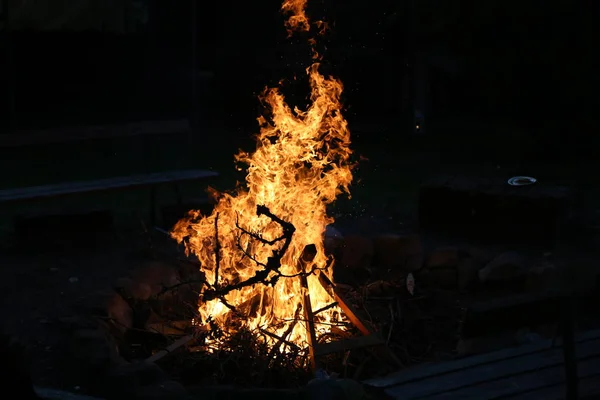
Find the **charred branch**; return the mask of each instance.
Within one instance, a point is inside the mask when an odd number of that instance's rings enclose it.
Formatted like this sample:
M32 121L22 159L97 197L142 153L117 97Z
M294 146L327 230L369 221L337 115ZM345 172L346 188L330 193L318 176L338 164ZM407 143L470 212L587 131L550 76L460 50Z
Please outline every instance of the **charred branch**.
M244 228L239 224L239 220L236 220L236 226L242 233L263 244L270 245L274 245L283 241L282 247L273 251L272 255L268 258L266 263L260 261L243 248L240 242L241 234L238 238L238 248L244 255L263 269L255 272L253 276L244 281L222 286L215 285L211 285L203 293L203 300L208 301L218 298L224 301L224 296L233 291L258 284L274 285L280 277L295 277L301 274L289 276L282 274L280 270L282 259L289 247L291 243L295 228L292 224L282 219L275 215L265 206L259 205L257 208L257 215L263 215L280 225L283 231L282 235L272 240L268 240L264 238L258 233L252 232ZM217 237L215 253L219 253L220 245ZM218 272L219 267L218 262L215 267ZM215 230L217 230L217 223L215 219ZM216 256L216 261L220 259ZM313 269L309 273L314 273Z

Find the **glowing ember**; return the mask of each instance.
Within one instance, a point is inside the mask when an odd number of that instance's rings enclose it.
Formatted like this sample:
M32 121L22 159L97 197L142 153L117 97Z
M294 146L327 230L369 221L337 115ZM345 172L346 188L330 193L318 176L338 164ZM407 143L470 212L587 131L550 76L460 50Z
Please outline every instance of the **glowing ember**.
M261 329L300 346L307 345L307 329L304 322L294 323L306 289L310 293L312 308L316 310L330 305L333 301L314 273L308 276L308 289L302 288L302 279L298 278L299 262L306 245L316 246L316 255L311 263L332 279L332 272L323 247L325 228L334 220L325 213L327 204L332 203L340 193L347 192L352 179L349 148L350 140L347 123L340 111L341 81L321 75L318 70L319 64L315 63L307 69L311 92L308 110L291 109L278 89L267 90L263 98L271 110L271 123L262 117L258 118L261 128L257 138L257 150L253 153L240 152L235 159L247 165L246 187L237 189L233 194L222 194L212 214L198 219L199 215L193 212L188 219L179 221L171 235L180 242L186 240L187 248L199 258L204 273L213 291L251 279L257 272L264 271L270 256L284 247L284 241L266 244L286 234L282 225L267 216L257 214L257 206L263 206L275 216L292 224L295 229L288 247L283 254L279 271L282 275L272 286L259 283L231 291L220 298L201 298L199 308L200 323L213 322L223 331L231 333L243 327L252 330ZM304 11L307 0L286 0L281 9L289 15L286 26L290 30L309 31L309 22ZM340 320L340 308L332 307L319 313L315 320L318 335L328 332L332 323ZM267 343L274 346L278 339L266 335ZM277 273L268 270L266 277L271 279ZM249 233L258 233L265 241L255 238Z

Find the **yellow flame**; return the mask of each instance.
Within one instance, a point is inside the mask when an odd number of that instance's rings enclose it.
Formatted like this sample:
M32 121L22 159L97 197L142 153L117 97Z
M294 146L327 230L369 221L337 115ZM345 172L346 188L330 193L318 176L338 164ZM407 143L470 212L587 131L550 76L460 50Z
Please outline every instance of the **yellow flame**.
M238 188L235 193L222 193L211 215L195 220L197 213L193 213L174 227L171 235L180 242L187 238L188 247L199 259L208 282L212 283L217 279L220 286L243 282L263 268L256 261L264 264L282 244L266 245L240 232L239 226L247 231L260 233L265 240L273 240L283 234L281 226L265 216L257 216L257 205L265 205L274 215L294 225L295 231L289 247L282 258L280 272L285 275L297 275L299 259L306 245L315 244L318 253L312 262L331 279L333 274L324 251L323 241L326 226L334 221L327 215L326 208L342 192L349 193L348 187L352 180L350 157L350 134L347 123L341 112L340 98L343 88L340 80L320 75L317 62L307 69L311 92L310 97L311 103L306 110L291 109L278 88L267 89L262 97L270 110L270 123L263 117L259 117L260 131L257 137L257 147L253 154L241 151L235 159L247 165L246 188ZM307 331L304 323L292 323L304 293L300 278L280 278L274 286L258 284L233 291L224 296L225 302L237 309L235 313L219 299L199 303L199 317L204 323L210 318L224 330L231 332L242 327L253 329L261 328L279 336L287 334L285 340L297 344L307 344ZM304 10L307 0L285 0L282 9L290 15L286 25L287 29L306 31L309 26ZM334 301L321 285L317 276L313 274L307 277L313 311L328 305ZM339 320L340 310L335 306L319 314L317 329L321 334L329 330L331 321ZM216 252L218 246L218 269Z

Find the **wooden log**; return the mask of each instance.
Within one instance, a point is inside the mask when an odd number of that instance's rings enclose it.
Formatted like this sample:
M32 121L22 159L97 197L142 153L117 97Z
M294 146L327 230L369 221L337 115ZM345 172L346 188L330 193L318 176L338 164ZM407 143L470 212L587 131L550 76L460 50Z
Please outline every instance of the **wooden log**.
M316 255L314 245L306 246L300 259L298 262L298 271L301 273L300 278L303 294L303 307L307 330L307 336L309 343L309 357L312 369L316 371L316 360L315 347L317 343L316 331L314 318L308 284L307 277L305 273L307 264L311 263Z
M353 308L349 304L344 297L339 294L335 289L335 286L327 276L321 272L319 279L322 284L332 290L333 290L334 300L337 303L353 325L364 335L366 336L372 333L361 320L357 315Z

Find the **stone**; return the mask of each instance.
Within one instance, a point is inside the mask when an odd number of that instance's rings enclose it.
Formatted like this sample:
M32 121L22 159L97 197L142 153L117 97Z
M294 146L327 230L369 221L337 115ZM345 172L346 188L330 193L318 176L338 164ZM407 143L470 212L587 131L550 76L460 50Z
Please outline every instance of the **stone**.
M179 275L182 282L190 282L191 285L197 288L197 291L200 291L202 283L205 279L205 276L201 269L200 265L196 263L185 261L179 261L178 271Z
M468 256L473 258L482 265L485 265L494 259L496 255L500 252L498 249L491 248L490 246L470 246L466 248L466 252Z
M391 283L391 282L379 280L371 283L366 286L366 292L367 296L372 297L387 297L391 296L392 297L398 293L401 288L397 285Z
M460 259L457 268L458 284L458 288L462 290L466 289L478 280L478 272L481 267L481 265L476 259L471 257Z
M95 329L80 329L74 332L69 342L70 346L70 353L72 358L78 361L80 368L86 371L103 371L109 368L122 363L119 353L117 345L110 334L101 328Z
M127 277L123 277L118 279L115 283L115 287L120 294L126 299L130 299L138 301L145 301L149 299L152 293L152 289L148 284L135 281L131 278Z
M437 268L435 269L425 269L420 276L422 282L427 286L435 288L442 289L455 290L458 285L458 272L456 268Z
M80 306L92 314L99 317L109 318L117 329L122 332L132 328L133 324L133 311L131 307L123 298L120 294L114 291L100 291L92 294L85 298Z
M345 237L340 263L342 267L353 269L366 269L370 267L374 252L373 242L370 238L356 235Z
M423 250L420 236L415 234L407 235L387 234L385 235L380 235L374 238L374 257L381 266L387 269L400 269L404 272L414 272L422 267L423 259Z
M454 247L442 247L436 249L430 254L428 256L425 264L428 269L442 268L457 267L459 262L460 256L460 252L458 248Z
M166 290L151 298L148 303L151 307L158 315L171 319L190 319L194 317L190 311L195 309L198 302L198 293L201 292L192 286L194 285L182 284Z
M156 295L166 288L174 286L181 282L181 278L179 272L178 267L165 262L153 261L141 265L134 270L131 275L134 281L140 284L147 284L151 289L151 294L152 296Z
M525 261L521 255L513 251L509 251L501 254L495 258L484 267L478 271L478 275L480 282L484 283L491 282L499 282L512 280L522 276L525 274Z
M74 316L60 317L57 321L65 328L71 331L75 331L81 329L94 329L98 328L99 324L97 319L93 317Z

